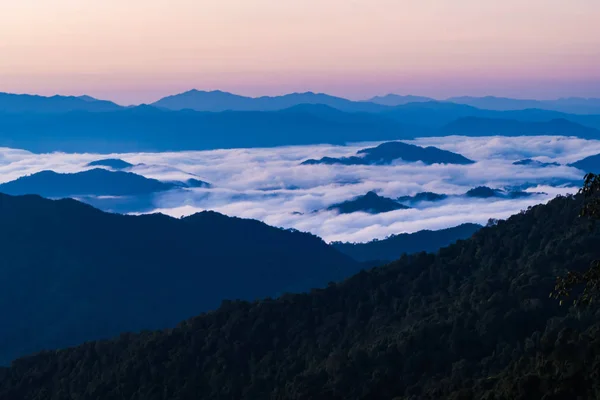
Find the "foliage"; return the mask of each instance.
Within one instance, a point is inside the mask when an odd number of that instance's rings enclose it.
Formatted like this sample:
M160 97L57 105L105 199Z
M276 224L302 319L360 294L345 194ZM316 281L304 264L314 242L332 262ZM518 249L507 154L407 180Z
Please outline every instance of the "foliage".
M361 272L346 281L306 293L252 302L224 302L218 310L195 317L170 330L123 335L110 341L91 342L74 348L48 352L15 361L10 368L0 369L0 398L29 400L96 399L108 400L267 399L433 399L536 400L597 398L600 393L600 346L598 317L593 310L561 307L547 296L556 278L567 270L582 271L592 260L600 258L600 236L577 214L582 205L582 197L561 197L478 231L473 237L440 250L437 254L405 255L389 265Z
M580 289L578 294L573 301L574 305L581 304L588 304L594 301L594 295L597 295L600 289L600 260L595 260L587 270L582 272L576 271L570 271L564 276L558 276L554 290L549 296L559 299L570 297L574 290ZM589 172L584 178L584 184L579 194L584 197L584 203L579 216L591 218L592 223L596 220L600 218L600 176ZM562 305L563 300L559 301ZM589 229L593 229L592 225Z

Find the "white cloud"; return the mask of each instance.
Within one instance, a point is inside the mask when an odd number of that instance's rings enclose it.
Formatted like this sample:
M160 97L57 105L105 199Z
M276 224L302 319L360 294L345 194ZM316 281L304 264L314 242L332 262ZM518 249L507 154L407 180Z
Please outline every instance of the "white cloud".
M535 158L543 161L572 162L600 152L600 142L573 138L541 136L519 138L497 137L478 138L454 137L416 139L414 144L435 146L460 153L476 161L473 165L425 165L421 163L400 163L390 166L299 165L303 161L312 158L349 156L373 143L344 146L297 146L274 148L220 150L195 152L143 153L101 155L89 154L34 154L18 150L0 149L0 183L46 169L62 172L73 172L87 169L86 163L102 158L119 158L137 165L130 170L141 175L162 180L185 180L192 177L213 183L213 188L168 192L155 196L156 210L174 216L188 215L208 208L230 215L258 219L272 225L312 232L327 240L364 241L404 232L449 227L465 222L485 223L489 218L505 218L531 205L547 201L556 195L572 192L576 189L555 187L556 183L581 180L582 172L567 166L541 168L511 165L514 161L525 158ZM454 198L438 203L421 204L418 209L402 210L376 215L360 213L344 215L324 211L312 212L373 190L392 198L424 191L452 194L462 194L473 187L483 185L494 187L516 186L527 183L534 185L528 191L549 193L525 199L494 201Z

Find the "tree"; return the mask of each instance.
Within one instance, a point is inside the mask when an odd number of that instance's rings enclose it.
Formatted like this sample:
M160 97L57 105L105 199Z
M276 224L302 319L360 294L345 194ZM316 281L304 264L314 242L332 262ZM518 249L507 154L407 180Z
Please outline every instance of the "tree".
M560 300L561 305L566 297L573 297L574 305L591 303L596 295L600 292L600 260L593 261L588 269L582 272L574 271L569 271L565 276L557 277L557 281L554 290L549 296ZM584 184L579 193L584 199L584 203L579 217L585 217L591 220L590 230L594 229L594 222L600 219L600 175L589 173L584 176ZM578 291L577 296L572 296L574 291Z

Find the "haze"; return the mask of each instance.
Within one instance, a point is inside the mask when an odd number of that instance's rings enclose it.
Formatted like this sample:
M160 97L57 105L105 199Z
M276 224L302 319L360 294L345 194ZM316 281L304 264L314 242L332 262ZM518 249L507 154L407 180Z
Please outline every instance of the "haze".
M228 90L247 95L281 94L292 91L321 91L357 99L390 92L441 97L456 95L488 95L542 98L566 96L596 97L600 91L600 3L596 0L506 0L499 2L472 0L262 0L176 1L144 0L85 2L77 0L21 0L17 2L4 1L0 15L0 91L45 94L87 94L127 104L153 101L164 95L195 88Z

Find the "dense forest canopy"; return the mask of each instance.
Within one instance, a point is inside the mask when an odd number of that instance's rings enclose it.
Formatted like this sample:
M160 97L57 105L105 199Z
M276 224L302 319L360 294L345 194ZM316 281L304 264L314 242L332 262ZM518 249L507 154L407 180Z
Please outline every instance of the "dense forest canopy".
M109 341L93 342L70 349L47 352L15 361L10 368L0 370L0 399L8 399L194 399L488 399L595 399L600 392L596 373L600 360L600 315L593 309L577 309L561 306L548 296L557 278L568 271L585 271L591 261L600 258L600 234L578 215L583 203L581 196L561 197L479 230L473 237L440 250L437 254L421 253L403 257L388 265L359 273L343 282L306 293L253 302L227 301L217 310L186 321L171 330L124 335Z

